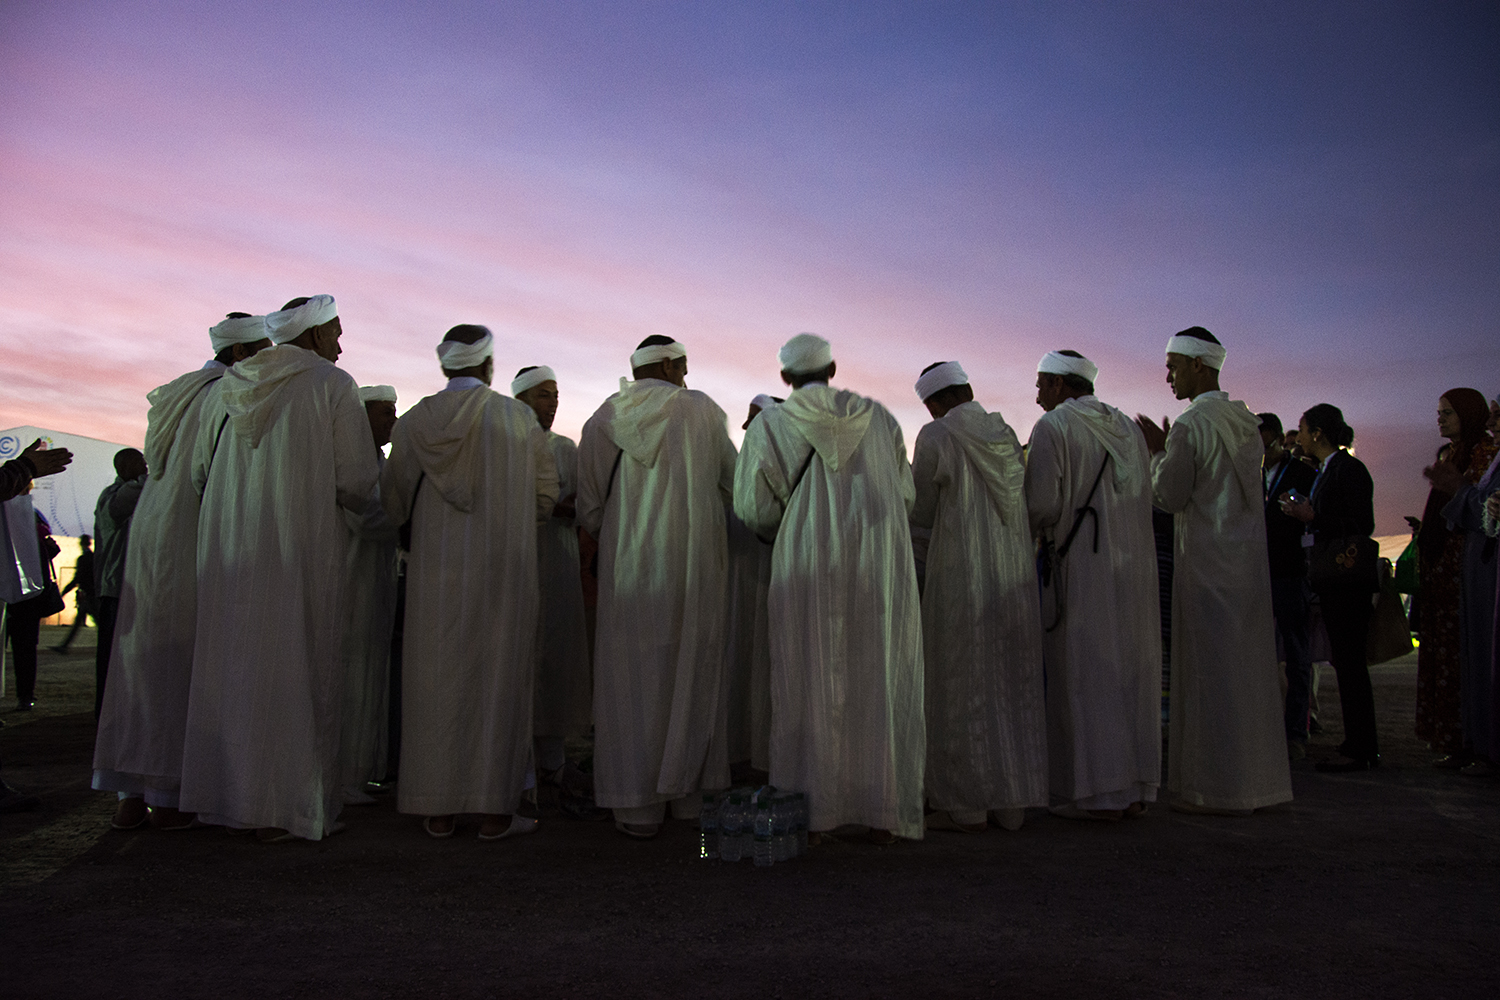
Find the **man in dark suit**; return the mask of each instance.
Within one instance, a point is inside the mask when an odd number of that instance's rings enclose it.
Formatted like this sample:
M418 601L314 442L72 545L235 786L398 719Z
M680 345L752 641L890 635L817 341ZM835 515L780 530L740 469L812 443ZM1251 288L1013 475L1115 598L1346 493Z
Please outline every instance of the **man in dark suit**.
M1291 454L1284 446L1283 426L1275 413L1258 414L1264 447L1263 476L1265 522L1272 592L1273 614L1282 643L1287 683L1284 720L1289 755L1293 760L1305 758L1308 737L1310 689L1312 673L1309 634L1310 591L1307 584L1305 549L1302 544L1303 524L1283 512L1277 498L1289 490L1305 497L1310 494L1317 471Z

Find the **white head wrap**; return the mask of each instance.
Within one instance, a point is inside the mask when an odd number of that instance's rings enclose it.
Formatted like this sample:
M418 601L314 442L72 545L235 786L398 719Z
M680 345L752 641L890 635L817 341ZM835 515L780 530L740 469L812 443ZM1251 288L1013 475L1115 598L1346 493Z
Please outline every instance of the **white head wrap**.
M334 298L330 295L323 294L310 297L309 301L299 306L274 312L265 317L266 335L276 344L284 344L295 339L308 329L329 322L338 315Z
M555 373L550 367L544 365L525 372L515 377L511 384L511 395L516 396L547 381L556 381Z
M810 374L828 367L833 361L830 343L825 339L813 333L799 333L784 344L777 355L781 370L793 375Z
M673 359L686 357L686 349L682 344L675 341L668 344L656 345L650 345L638 349L631 354L630 361L632 370L663 361Z
M250 316L237 318L227 318L211 328L209 332L213 351L216 355L233 344L248 344L267 338L266 316Z
M1216 370L1222 370L1227 351L1223 345L1180 334L1170 337L1165 353L1173 353L1201 359L1203 363Z
M1077 375L1092 383L1096 381L1099 367L1085 358L1076 358L1053 351L1045 355L1038 364L1037 373L1060 375Z
M442 341L435 350L444 370L460 370L481 365L485 360L493 356L494 339L487 327L485 333L479 340L472 344L465 344L458 341Z
M969 380L961 365L955 360L937 365L921 375L915 384L915 389L920 399L924 401L943 389L953 386L968 384Z
M752 400L750 405L758 407L763 411L770 410L779 405L775 399L768 394L763 393L755 396Z
M394 404L398 401L395 388L390 385L373 385L371 386L360 386L358 390L361 403L378 402L388 402Z

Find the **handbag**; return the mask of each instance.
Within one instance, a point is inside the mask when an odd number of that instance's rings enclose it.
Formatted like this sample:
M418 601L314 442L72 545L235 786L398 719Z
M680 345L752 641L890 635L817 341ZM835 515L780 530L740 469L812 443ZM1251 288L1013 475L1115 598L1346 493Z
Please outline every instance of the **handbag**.
M1415 538L1413 538L1398 557L1394 567L1394 587L1397 592L1403 594L1414 595L1419 592L1420 575L1419 570L1419 554Z
M1376 593L1380 588L1376 565L1379 557L1379 547L1372 537L1365 535L1318 540L1312 548L1308 572L1309 585L1316 592L1337 591L1352 593Z
M1379 562L1379 593L1367 634L1367 662L1372 665L1385 662L1409 654L1413 648L1410 628L1389 560L1382 558Z

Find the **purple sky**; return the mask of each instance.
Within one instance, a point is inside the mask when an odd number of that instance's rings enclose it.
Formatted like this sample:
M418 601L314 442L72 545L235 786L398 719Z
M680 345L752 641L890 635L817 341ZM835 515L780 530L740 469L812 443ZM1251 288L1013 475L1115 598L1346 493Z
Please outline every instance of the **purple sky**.
M1101 364L1100 396L1130 412L1177 413L1161 367L1166 336L1193 323L1212 328L1230 349L1223 382L1233 395L1289 421L1318 401L1342 406L1376 478L1379 531L1394 534L1426 493L1420 471L1436 447L1436 397L1456 384L1500 391L1500 9L1493 4L522 3L12 2L0 9L0 427L30 423L131 443L144 434L146 391L204 360L207 328L228 310L269 311L296 294L336 295L346 328L344 366L363 383L395 383L405 406L442 385L432 348L451 324L480 321L496 331L498 389L520 365L551 363L563 383L558 429L572 434L624 373L629 352L647 333L673 334L690 346L690 384L715 396L737 425L752 394L777 389L775 348L805 328L833 340L842 383L891 405L912 439L926 417L910 386L926 363L956 357L970 372L979 398L1026 434L1035 418L1034 363L1049 348L1076 347Z

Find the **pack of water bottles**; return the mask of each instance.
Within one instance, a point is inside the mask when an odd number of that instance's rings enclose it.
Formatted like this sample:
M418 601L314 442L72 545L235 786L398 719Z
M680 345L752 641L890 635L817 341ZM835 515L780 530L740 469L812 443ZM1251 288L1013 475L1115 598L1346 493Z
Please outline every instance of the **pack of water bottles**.
M757 788L743 787L717 793L704 793L700 824L699 858L736 862L749 857L758 868L792 860L807 849L808 803L804 793L781 791L771 786Z

